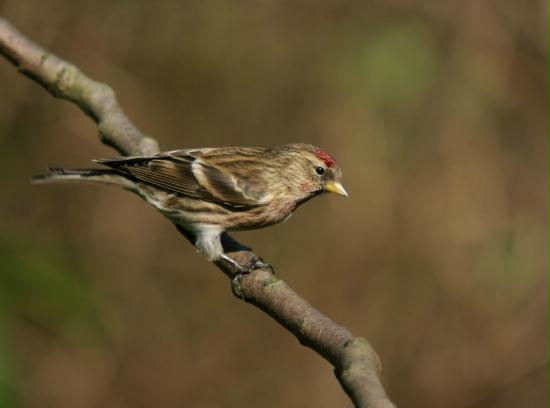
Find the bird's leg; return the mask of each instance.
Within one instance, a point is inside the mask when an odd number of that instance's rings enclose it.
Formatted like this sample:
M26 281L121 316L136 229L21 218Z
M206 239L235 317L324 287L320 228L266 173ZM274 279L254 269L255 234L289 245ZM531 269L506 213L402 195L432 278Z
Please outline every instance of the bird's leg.
M237 275L240 274L249 273L250 271L245 272L243 271L242 270L242 266L237 262L228 256L222 253L221 258L225 261L234 269L238 272Z

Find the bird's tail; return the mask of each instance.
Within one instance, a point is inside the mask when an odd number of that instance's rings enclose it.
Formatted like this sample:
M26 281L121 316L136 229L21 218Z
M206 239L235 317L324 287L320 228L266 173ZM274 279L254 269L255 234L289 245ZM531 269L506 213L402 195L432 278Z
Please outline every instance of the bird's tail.
M31 183L36 184L63 183L68 182L72 182L115 185L130 189L134 189L134 183L116 171L109 169L75 169L49 168L49 174L35 176L31 178Z

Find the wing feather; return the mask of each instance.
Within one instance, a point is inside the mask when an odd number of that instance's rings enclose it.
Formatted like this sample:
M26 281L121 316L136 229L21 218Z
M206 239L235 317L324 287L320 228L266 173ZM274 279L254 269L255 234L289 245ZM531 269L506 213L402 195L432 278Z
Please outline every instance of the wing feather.
M149 185L155 186L164 190L194 198L217 203L237 210L248 209L260 205L266 193L265 188L256 188L246 191L242 188L248 184L241 167L245 162L256 161L264 150L259 148L210 148L206 149L191 149L167 152L147 157L133 157L98 160L98 162Z

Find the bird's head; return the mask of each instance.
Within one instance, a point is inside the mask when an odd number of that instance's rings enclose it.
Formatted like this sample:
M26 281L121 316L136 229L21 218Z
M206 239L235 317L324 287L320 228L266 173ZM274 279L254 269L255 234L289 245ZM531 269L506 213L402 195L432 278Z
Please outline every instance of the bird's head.
M306 198L325 192L335 193L347 197L348 195L342 184L342 173L335 160L327 153L317 147L305 144L294 144L285 146L281 149L287 150L280 153L288 157L286 172L288 179L292 180L293 189L297 195Z

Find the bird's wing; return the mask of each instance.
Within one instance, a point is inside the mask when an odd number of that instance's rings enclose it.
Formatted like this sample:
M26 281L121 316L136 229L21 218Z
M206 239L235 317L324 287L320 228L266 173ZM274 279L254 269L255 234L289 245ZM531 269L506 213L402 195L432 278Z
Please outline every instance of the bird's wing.
M265 184L258 180L258 174L251 176L247 175L246 164L255 163L262 163L259 159L263 149L249 148L211 148L207 149L196 149L178 150L146 157L128 157L98 160L97 162L103 164L133 177L144 183L172 192L194 198L217 203L236 209L247 209L260 205L266 193ZM262 187L250 184L259 181Z

